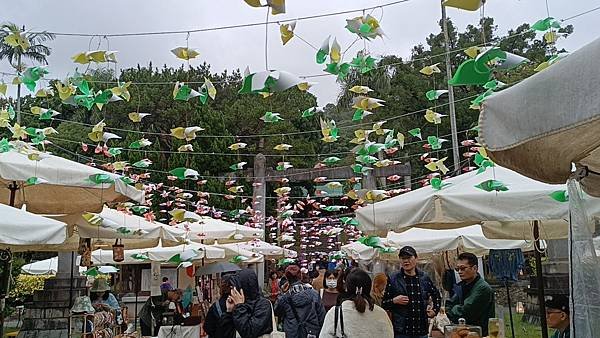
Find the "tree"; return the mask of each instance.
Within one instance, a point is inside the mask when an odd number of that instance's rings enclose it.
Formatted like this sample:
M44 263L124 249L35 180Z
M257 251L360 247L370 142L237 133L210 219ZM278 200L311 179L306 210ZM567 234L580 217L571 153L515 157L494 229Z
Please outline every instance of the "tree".
M25 64L22 59L27 59L44 65L48 65L47 58L51 53L51 49L42 43L54 39L55 35L46 31L42 32L25 32L25 25L21 30L16 24L8 22L0 25L0 60L7 59L12 67L16 70L18 75L25 70ZM5 39L12 34L23 34L29 45L26 49L21 45L12 46L7 43ZM17 123L21 122L20 100L21 84L17 84Z

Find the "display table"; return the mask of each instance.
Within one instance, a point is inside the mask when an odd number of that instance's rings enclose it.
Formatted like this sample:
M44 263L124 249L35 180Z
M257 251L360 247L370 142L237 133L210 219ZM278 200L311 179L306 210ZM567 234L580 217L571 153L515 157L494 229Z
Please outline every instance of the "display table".
M157 337L160 338L199 338L201 333L201 329L200 325L194 326L182 326L176 325L172 326L161 326Z

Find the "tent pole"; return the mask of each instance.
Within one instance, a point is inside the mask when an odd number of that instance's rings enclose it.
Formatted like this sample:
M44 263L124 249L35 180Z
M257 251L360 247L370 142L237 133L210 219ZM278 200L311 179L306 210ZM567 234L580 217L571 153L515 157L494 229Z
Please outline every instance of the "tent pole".
M511 300L510 295L510 290L508 280L506 277L504 280L506 288L507 295L507 299L509 311L509 315L511 327L511 330L512 338L515 338L514 325L512 310Z
M536 265L536 273L538 284L537 290L538 294L539 310L540 318L541 322L542 338L548 338L548 331L546 317L544 286L543 274L542 269L541 254L539 250L541 247L541 242L539 238L539 221L535 220L533 223L533 233L535 242L535 246L534 250Z
M18 188L16 181L13 181L12 183L8 185L8 189L10 190L9 205L13 207L15 206L16 190L17 192Z

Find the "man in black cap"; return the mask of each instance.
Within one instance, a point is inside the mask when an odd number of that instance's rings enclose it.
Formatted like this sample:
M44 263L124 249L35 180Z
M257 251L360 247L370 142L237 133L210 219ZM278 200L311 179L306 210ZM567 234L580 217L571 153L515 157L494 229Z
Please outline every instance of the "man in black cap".
M388 282L382 304L383 308L391 312L395 338L426 338L428 335L428 318L433 318L439 310L441 301L440 294L429 276L422 271L417 269L418 260L416 250L408 245L399 250L399 257L403 268L388 277ZM433 308L428 308L429 301L433 304Z
M553 295L547 297L545 302L546 308L546 317L549 328L557 329L552 337L553 338L570 338L570 326L569 303L569 298L564 295Z

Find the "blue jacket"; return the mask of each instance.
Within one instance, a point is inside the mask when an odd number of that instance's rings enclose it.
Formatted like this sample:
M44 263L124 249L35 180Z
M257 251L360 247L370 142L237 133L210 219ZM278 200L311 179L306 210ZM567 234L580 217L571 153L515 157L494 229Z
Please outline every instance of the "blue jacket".
M388 277L388 282L381 306L386 310L392 312L392 324L396 335L405 333L406 319L409 309L409 305L398 305L393 303L393 298L399 295L407 295L408 293L404 278L404 272L402 268L400 271L394 273ZM420 281L422 304L421 314L423 318L427 318L427 306L430 297L432 298L435 312L438 313L441 303L441 298L438 290L428 275L417 269L417 275Z
M307 338L302 333L300 329L301 324L310 332L318 336L323 324L325 316L325 311L318 292L311 288L300 283L294 283L287 292L279 296L274 309L275 315L283 319L283 327L285 332L286 338ZM292 305L296 311L299 321L297 319L292 309Z

